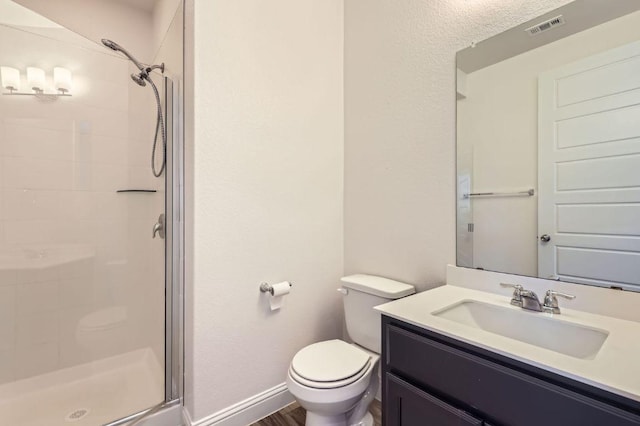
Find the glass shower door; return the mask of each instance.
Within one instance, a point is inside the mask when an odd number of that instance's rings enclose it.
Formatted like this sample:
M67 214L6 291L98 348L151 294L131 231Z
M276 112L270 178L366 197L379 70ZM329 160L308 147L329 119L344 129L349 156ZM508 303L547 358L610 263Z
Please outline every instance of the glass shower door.
M0 425L97 425L109 423L163 402L168 392L165 383L166 348L165 343L165 240L151 234L159 215L165 212L165 174L155 179L150 170L151 147L155 126L155 100L152 91L137 85L128 77L133 71L128 61L40 16L38 27L0 23L0 64L17 69L21 76L20 94L0 95L0 343ZM26 69L29 65L45 70L45 93L56 93L52 77L54 67L64 67L72 73L71 96L34 96L27 82ZM165 87L164 77L153 76L160 87Z

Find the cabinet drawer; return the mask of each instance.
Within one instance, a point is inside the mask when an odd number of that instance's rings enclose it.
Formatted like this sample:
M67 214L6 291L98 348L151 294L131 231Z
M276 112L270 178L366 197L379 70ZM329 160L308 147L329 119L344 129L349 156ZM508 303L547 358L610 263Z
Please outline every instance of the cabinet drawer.
M385 409L383 413L386 426L422 426L426 425L441 426L480 426L484 423L469 414L450 405L388 373L385 382L387 387Z
M640 417L604 403L487 360L394 326L385 327L386 339L385 356L386 370L409 379L431 392L449 399L458 405L475 413L481 413L486 421L502 425L533 426L545 425L580 426L623 426L640 425Z

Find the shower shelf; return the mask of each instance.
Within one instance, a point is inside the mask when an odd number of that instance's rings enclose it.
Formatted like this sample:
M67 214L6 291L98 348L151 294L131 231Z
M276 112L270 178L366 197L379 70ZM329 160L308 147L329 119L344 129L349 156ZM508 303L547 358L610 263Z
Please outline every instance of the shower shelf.
M158 190L144 189L121 189L123 190L118 190L115 192L120 193L156 193L157 191Z

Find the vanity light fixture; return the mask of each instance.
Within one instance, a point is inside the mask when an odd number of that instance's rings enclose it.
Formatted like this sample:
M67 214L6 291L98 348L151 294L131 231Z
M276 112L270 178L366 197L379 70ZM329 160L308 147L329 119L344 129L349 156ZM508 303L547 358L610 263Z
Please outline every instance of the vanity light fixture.
M58 93L45 93L46 75L44 70L36 67L27 67L27 84L32 92L19 92L21 79L19 70L11 67L1 66L0 70L2 85L8 92L2 93L5 95L29 95L38 97L40 99L49 100L53 100L61 96L71 96L70 92L72 88L72 77L71 73L68 69L60 67L55 67L53 71L53 78L54 86Z

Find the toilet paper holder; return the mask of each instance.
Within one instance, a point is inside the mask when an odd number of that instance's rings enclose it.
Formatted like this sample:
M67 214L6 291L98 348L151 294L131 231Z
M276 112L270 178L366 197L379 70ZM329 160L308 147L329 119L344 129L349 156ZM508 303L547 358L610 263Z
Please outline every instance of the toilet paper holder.
M274 291L273 286L265 282L264 282L260 284L260 291L264 293L270 293L273 297ZM292 283L289 282L289 286L292 287Z

